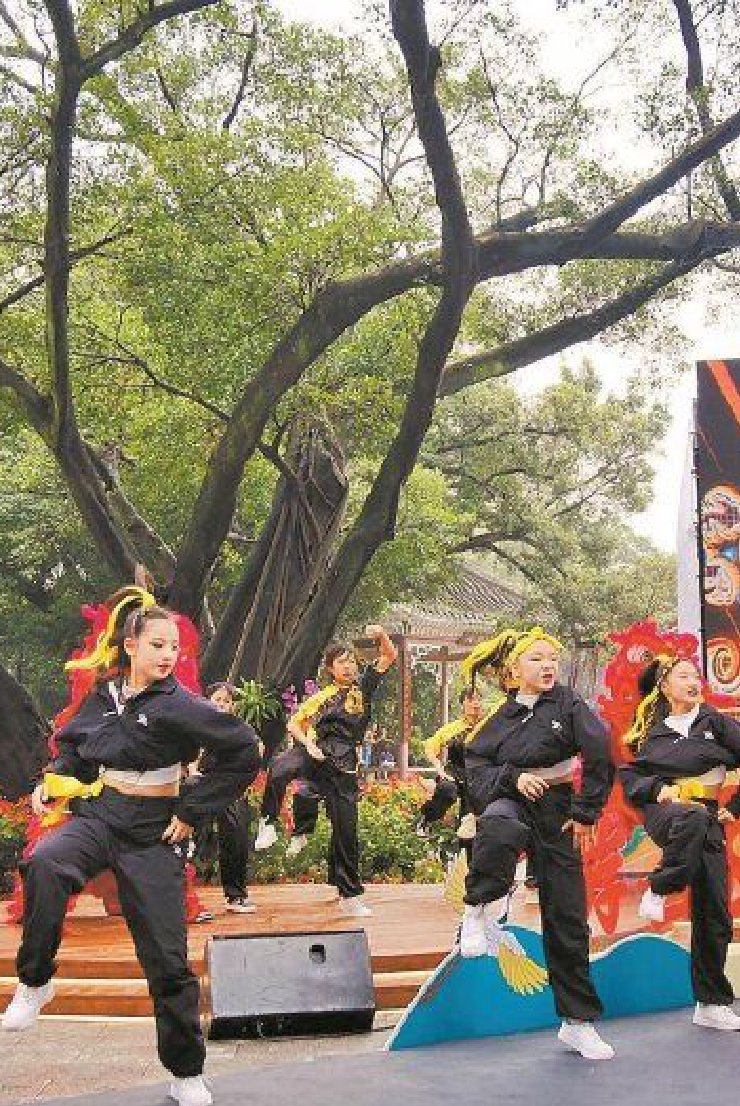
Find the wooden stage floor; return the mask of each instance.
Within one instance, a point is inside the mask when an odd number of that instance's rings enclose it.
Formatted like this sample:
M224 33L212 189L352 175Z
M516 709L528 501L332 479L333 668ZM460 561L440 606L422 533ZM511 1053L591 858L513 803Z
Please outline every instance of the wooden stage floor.
M210 935L337 931L362 927L368 932L378 1009L389 1009L407 1005L429 973L451 949L458 923L456 912L444 901L442 885L368 885L366 897L374 915L366 919L354 919L339 913L333 889L324 884L255 886L249 892L258 910L252 915L228 914L219 888L198 888L199 897L215 915L215 920L189 926L189 955L195 972L202 973L205 943ZM151 1004L125 923L119 918L106 917L98 900L83 896L66 922L63 942L59 953L55 1001L44 1011L51 1014L125 1016L150 1016ZM16 987L14 961L21 927L2 922L0 926L0 1011ZM4 906L0 902L0 917L4 917Z
M315 884L274 884L250 887L250 897L258 909L253 915L227 914L220 888L198 887L199 898L215 914L214 920L192 925L188 929L190 963L200 976L204 971L204 947L210 935L320 932L364 928L368 934L378 1010L407 1006L429 974L451 950L460 918L443 897L443 885L395 884L367 885L366 898L374 913L368 919L356 919L340 914L333 888ZM146 984L123 919L106 917L99 901L82 895L73 914L68 917L59 956L55 998L46 1013L76 1016L149 1016L153 1012ZM0 920L0 1010L4 1009L15 987L14 959L20 936L20 927ZM618 934L607 938L591 914L592 951L599 951L617 940L650 927L635 915L639 894L636 884L623 905ZM540 930L537 894L520 885L516 890L509 913L509 922ZM686 945L689 936L687 923L676 923L668 935ZM6 912L0 901L0 919Z

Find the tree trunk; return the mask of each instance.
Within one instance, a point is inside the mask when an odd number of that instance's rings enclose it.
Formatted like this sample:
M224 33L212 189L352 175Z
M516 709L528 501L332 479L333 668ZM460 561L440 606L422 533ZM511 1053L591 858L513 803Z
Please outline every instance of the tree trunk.
M340 450L326 431L314 426L289 451L284 474L277 487L270 516L239 581L233 591L215 636L204 657L203 672L207 681L225 677L248 676L270 682L278 671L287 643L308 603L333 548L347 499L347 480Z

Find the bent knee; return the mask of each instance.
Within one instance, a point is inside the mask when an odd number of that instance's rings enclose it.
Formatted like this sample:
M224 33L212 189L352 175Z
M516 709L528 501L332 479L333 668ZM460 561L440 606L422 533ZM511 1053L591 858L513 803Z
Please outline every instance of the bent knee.
M494 812L488 807L477 821L478 831L475 839L490 845L498 844L515 846L520 849L524 847L528 839L529 833L527 826L515 818Z

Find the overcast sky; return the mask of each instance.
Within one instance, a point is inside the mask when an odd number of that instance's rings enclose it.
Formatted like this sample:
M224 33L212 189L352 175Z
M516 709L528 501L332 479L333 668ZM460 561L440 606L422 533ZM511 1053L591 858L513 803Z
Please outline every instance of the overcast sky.
M693 368L679 376L670 391L671 426L663 447L663 455L656 458L655 496L649 510L632 520L636 530L650 537L661 549L676 549L676 522L681 476L695 392L695 373ZM740 323L736 310L728 303L728 318L711 320L706 297L699 292L685 298L676 308L676 320L688 339L681 360L691 365L698 359L740 356ZM595 56L593 38L586 43L574 37L572 24L555 10L555 0L513 0L528 27L546 32L548 39L548 59L561 75L582 72L584 48ZM306 20L335 29L351 28L353 19L362 9L362 0L278 0L278 5L287 16ZM636 347L625 356L624 348L618 352L595 341L575 348L566 355L567 361L576 362L587 353L598 368L607 387L612 386L630 370L640 368L640 350ZM546 359L519 372L515 379L526 390L535 389L554 378L558 371L558 359ZM626 91L614 85L605 92L616 100Z

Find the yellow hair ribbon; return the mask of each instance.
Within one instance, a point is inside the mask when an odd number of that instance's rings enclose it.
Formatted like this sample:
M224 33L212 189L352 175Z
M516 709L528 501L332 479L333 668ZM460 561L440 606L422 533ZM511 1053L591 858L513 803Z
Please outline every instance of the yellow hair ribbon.
M661 693L660 685L670 671L682 658L678 656L659 654L652 658L660 663L656 673L656 680L654 688L639 703L635 711L635 719L632 725L623 738L627 746L633 748L639 748L645 739L646 734L651 724L654 708Z
M115 662L118 652L118 647L111 644L116 628L120 614L127 606L135 604L143 609L153 606L156 602L155 598L143 588L133 586L111 611L105 629L100 635L92 652L85 656L70 660L64 665L65 671L80 670L93 670L109 668Z
M103 779L99 778L92 783L87 784L71 776L64 776L54 773L46 773L44 777L44 789L47 799L53 799L60 800L53 809L44 814L41 822L44 827L56 825L63 821L69 812L68 807L69 801L76 798L86 799L96 797L102 792L104 785Z
M506 629L493 638L479 644L465 657L460 666L460 672L466 682L470 681L474 672L485 665L508 641L512 640L512 646L504 655L501 664L496 666L501 670L509 666L520 656L536 643L542 641L562 652L564 645L538 625L527 631L519 631L512 629Z
M474 672L485 665L488 660L501 648L507 638L518 635L516 631L506 630L494 637L478 644L462 661L460 665L460 673L463 679L468 684L471 680Z
M433 735L424 742L424 751L427 756L433 756L437 757L446 746L457 737L465 734L468 729L468 724L464 718L460 718L443 725L435 731Z

